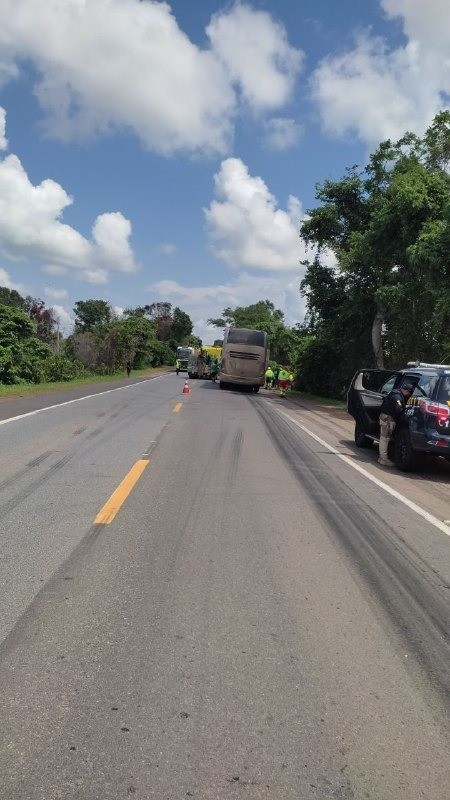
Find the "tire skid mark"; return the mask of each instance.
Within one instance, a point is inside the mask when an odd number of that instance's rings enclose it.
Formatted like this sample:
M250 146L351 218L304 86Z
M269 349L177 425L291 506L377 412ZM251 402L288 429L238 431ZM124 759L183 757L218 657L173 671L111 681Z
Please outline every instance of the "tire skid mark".
M11 476L4 480L0 482L0 491L15 483L19 480L31 470L34 468L39 466L45 460L52 455L53 451L49 450L41 454L27 463L25 467L17 471Z
M87 430L87 426L81 426L81 427L75 430L72 435L75 436L81 435L81 434Z
M336 473L321 462L321 470L317 470L317 456L300 438L291 436L293 432L286 421L259 403L257 409L275 445L292 473L307 492L324 522L329 536L341 546L357 569L364 583L369 585L388 613L390 619L415 654L434 686L447 696L450 691L450 676L448 666L450 655L450 636L448 590L442 577L436 574L430 567L376 512L369 509L342 481Z
M72 459L74 454L70 453L65 455L49 467L45 473L38 478L30 482L26 488L19 492L11 499L0 505L0 520L16 509L21 502L26 499L36 491L43 485L49 481L53 475L61 469Z
M235 434L231 447L231 453L230 464L228 472L228 483L234 483L236 479L239 462L241 453L244 436L242 429L238 429Z

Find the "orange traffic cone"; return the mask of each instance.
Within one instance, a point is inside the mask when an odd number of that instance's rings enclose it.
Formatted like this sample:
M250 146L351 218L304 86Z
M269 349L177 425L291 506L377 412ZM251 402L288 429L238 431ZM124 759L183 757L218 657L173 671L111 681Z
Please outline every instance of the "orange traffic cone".
M185 383L182 392L182 394L189 394L190 392L190 390L187 379L186 378Z

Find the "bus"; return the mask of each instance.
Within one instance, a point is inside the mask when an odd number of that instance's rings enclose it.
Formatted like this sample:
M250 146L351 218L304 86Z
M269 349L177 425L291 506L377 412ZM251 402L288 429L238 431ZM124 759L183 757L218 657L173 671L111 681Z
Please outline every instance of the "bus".
M219 382L220 388L225 388L229 385L239 385L246 386L257 392L264 383L269 354L268 337L266 332L244 328L229 328L225 330L221 364L219 374Z

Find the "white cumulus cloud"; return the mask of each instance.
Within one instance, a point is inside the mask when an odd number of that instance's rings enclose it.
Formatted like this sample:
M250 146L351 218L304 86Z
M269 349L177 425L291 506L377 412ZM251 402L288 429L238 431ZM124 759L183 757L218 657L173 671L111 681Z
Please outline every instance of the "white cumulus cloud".
M62 306L57 304L52 306L53 310L58 321L60 326L61 331L66 334L70 333L73 327L74 323L74 319L73 315Z
M177 248L175 244L169 243L163 243L157 248L160 253L167 256L173 255L176 252Z
M249 104L256 109L269 109L283 105L289 98L303 61L303 53L289 45L286 32L283 26L275 21L267 12L254 10L248 4L236 2L229 13L221 12L213 16L207 31L215 53L224 64L231 79L239 85L242 95Z
M304 130L304 126L298 123L294 119L284 118L272 118L265 123L266 143L269 147L275 150L283 151L296 145L300 139Z
M0 27L0 58L3 80L17 73L17 65L26 60L36 71L35 93L46 116L45 127L49 135L66 139L76 139L109 132L116 128L133 131L146 146L162 154L170 154L180 150L226 153L232 141L235 117L241 98L257 110L280 107L288 99L301 64L301 54L289 45L285 29L269 15L239 2L214 16L207 30L209 42L204 49L194 44L179 26L169 4L153 0L47 0L43 4L32 0L2 0L2 23Z
M4 268L0 268L0 285L7 288L11 290L15 290L21 294L26 294L27 290L22 283L17 283L12 279L10 275Z
M46 296L52 299L57 300L62 300L68 298L68 291L65 289L59 289L52 287L45 287L44 292Z
M432 0L423 3L416 0L381 0L382 8L390 19L400 17L407 40L403 46L391 48L386 41L367 32L358 35L354 48L337 56L330 56L321 62L312 77L312 91L319 108L324 128L333 135L342 135L354 131L361 139L371 144L387 138L397 139L408 129L422 134L437 112L448 105L450 90L450 4L444 0Z
M49 275L55 276L66 275L68 271L67 268L60 265L51 264L43 265L42 271Z
M8 147L8 141L6 137L6 112L4 108L0 106L0 150L6 150Z
M43 262L47 274L61 274L68 268L75 270L77 276L89 282L106 283L109 270L134 272L137 268L130 245L131 224L119 211L99 215L93 225L92 240L87 239L72 227L62 222L63 211L74 201L58 183L48 178L36 186L32 184L18 157L12 154L0 161L0 250L9 258L31 259Z
M279 208L276 200L261 177L251 176L246 165L240 159L230 158L223 161L219 171L215 176L215 187L216 197L205 211L208 226L215 254L232 267L251 268L265 270L291 270L299 265L299 261L307 257L307 252L299 237L300 222L305 217L300 201L294 196L289 196L286 211Z

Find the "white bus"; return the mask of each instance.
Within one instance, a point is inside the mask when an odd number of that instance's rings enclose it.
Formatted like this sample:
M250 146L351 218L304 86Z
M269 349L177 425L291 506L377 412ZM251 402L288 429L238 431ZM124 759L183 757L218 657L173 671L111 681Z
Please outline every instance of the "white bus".
M249 387L255 392L259 391L260 386L264 385L266 369L269 357L269 350L267 333L263 331L241 328L229 328L225 330L219 378L220 388L225 388L229 385L240 385Z

